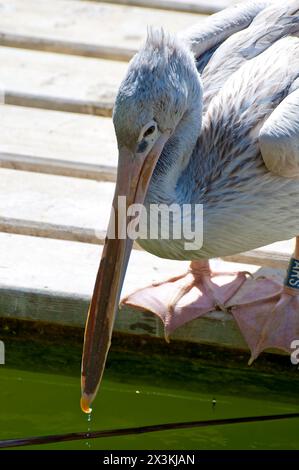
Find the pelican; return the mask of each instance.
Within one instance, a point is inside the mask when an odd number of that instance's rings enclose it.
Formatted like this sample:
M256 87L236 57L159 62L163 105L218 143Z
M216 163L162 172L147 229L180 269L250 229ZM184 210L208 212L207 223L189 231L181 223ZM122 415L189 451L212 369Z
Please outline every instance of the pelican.
M137 242L147 251L163 258L191 261L189 272L137 291L123 301L158 315L164 323L166 336L183 324L217 308L230 309L251 350L251 362L263 350L274 346L289 352L292 340L299 337L299 52L299 0L290 0L281 3L271 0L251 0L239 4L207 18L205 22L175 36L161 31L149 30L146 42L130 62L127 73L119 88L114 108L113 117L119 152L117 179L109 230L115 222L127 225L131 218L121 216L119 196L126 196L126 208L137 202L147 208L154 204L203 205L203 243L199 249L185 249L185 239L138 238ZM82 365L82 410L88 412L98 390L111 340L114 319L133 242L132 238L106 237L87 320ZM284 285L270 279L247 280L245 273L227 273L211 272L209 259L238 253L296 236L296 246ZM243 282L251 282L251 288L241 295Z

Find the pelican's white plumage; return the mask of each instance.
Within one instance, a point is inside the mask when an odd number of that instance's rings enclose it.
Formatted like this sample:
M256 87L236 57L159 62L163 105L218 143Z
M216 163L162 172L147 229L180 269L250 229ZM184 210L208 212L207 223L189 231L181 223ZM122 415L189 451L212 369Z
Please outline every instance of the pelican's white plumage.
M283 6L270 7L260 13L246 30L235 34L214 52L202 74L203 100L200 83L194 75L194 67L185 60L184 67L179 62L184 59L184 46L169 36L157 33L155 38L150 37L144 49L131 65L133 69L139 70L141 60L147 60L156 52L158 43L165 70L165 60L169 61L169 67L175 70L178 79L173 91L168 82L169 74L163 77L162 88L166 96L174 92L178 98L183 88L191 89L190 106L187 110L182 106L178 114L185 114L186 125L179 124L164 148L149 187L146 203L202 203L204 207L204 245L200 251L193 253L184 250L183 242L164 240L140 240L141 247L161 257L177 259L209 258L237 253L296 236L299 232L299 182L295 177L299 170L298 148L299 132L298 101L299 75L299 39L293 35L299 33L299 18L295 14L299 7L299 1L292 1ZM165 127L173 127L174 116L167 120L163 114L162 120ZM151 88L151 83L147 80L146 85L151 95L151 104L155 103L155 92ZM167 100L167 111L173 110L171 104L174 98ZM279 168L277 138L283 170ZM202 117L202 107L207 108ZM288 174L293 178L284 178Z
M137 291L128 297L125 302L158 315L164 321L166 336L183 324L217 308L232 312L255 358L264 348L275 347L290 352L292 340L299 337L299 238L284 287L269 279L251 281L245 295L240 286L248 284L244 273L235 274L232 279L209 270L208 259L240 252L299 235L299 0L250 0L219 13L175 37L160 31L150 30L145 44L131 62L116 99L113 117L120 155L114 206L118 217L117 195L126 195L128 203L144 203L147 208L152 204L203 204L203 245L201 249L185 250L185 240L139 239L140 245L148 251L161 257L192 260L188 273ZM132 242L108 239L105 244L86 327L82 374L83 408L87 409L94 397L101 378L111 338L113 322Z

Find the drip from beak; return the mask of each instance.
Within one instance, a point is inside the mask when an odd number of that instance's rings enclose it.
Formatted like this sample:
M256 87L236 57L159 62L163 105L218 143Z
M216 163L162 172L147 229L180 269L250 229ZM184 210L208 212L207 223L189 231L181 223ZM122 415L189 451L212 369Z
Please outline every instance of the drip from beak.
M123 217L124 212L120 207L119 196L125 196L126 209L132 204L143 204L154 168L170 135L170 131L166 131L160 135L150 152L145 156L136 155L125 148L120 149L118 170L116 186L107 236L105 242L86 324L82 362L81 388L82 392L81 407L86 414L91 412L90 405L96 396L102 377L110 344L115 316L118 306L123 282L133 244L132 240L125 236L128 222L127 216Z

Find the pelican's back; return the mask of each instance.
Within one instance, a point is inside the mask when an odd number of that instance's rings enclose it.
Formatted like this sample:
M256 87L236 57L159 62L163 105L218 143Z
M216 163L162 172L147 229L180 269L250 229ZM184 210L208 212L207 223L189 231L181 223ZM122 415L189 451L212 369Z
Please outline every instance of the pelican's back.
M218 47L211 57L209 62L203 71L202 77L204 88L204 109L206 110L212 98L224 85L227 79L246 62L262 53L283 37L291 35L299 36L299 0L290 0L281 5L275 4L261 11L247 28L232 35Z

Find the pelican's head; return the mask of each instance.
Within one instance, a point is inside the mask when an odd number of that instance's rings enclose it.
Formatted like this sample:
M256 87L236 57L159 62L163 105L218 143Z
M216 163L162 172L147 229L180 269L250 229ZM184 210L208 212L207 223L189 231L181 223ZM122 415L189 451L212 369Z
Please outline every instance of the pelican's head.
M194 58L187 46L175 38L162 32L150 30L145 44L130 62L127 74L120 86L114 107L113 120L118 143L119 155L117 181L110 224L116 226L122 225L126 227L127 220L119 206L119 196L126 196L126 207L136 203L143 204L152 175L163 150L170 140L189 123L188 118L195 110L197 117L201 112L201 82L195 66ZM91 304L85 332L85 341L82 365L82 408L87 411L97 391L101 379L110 342L115 314L117 309L122 285L132 246L132 240L120 238L117 232L114 239L107 238L105 244ZM180 133L186 138L179 139L185 147L192 140L190 134ZM200 125L200 119L196 119L197 123L196 136ZM173 149L176 145L168 146Z
M190 112L195 105L198 109L199 98L201 98L201 84L199 75L196 69L194 57L187 45L172 35L166 33L162 30L154 30L150 29L145 44L131 61L126 75L120 86L116 99L113 115L113 119L119 150L126 148L138 158L142 155L147 155L163 135L163 142L173 134L187 112Z

